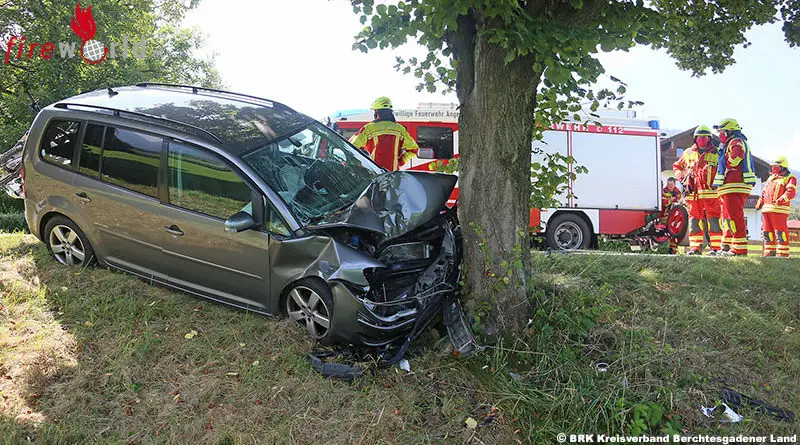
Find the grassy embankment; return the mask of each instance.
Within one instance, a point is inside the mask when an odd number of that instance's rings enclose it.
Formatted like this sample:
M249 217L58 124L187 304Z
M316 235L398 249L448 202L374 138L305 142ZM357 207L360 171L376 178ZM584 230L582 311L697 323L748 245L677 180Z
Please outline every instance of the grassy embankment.
M536 311L524 336L513 341L500 341L472 360L450 358L431 347L415 350L410 359L414 374L388 369L350 384L325 380L312 371L304 356L312 347L299 327L197 299L99 268L74 273L53 263L40 243L28 235L0 235L0 442L14 443L224 443L554 443L557 432L627 434L678 431L720 434L793 433L799 426L742 409L747 421L727 426L703 418L698 407L713 405L721 381L744 393L800 412L800 272L799 261L614 255L534 255ZM468 417L481 422L492 412L496 420L474 431L463 424ZM597 362L608 363L608 372L596 372Z

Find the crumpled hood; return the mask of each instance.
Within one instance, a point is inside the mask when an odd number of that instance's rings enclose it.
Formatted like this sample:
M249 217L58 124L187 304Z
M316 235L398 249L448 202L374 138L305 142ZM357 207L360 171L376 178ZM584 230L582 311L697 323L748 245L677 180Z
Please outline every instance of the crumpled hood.
M457 182L457 177L453 175L411 171L394 171L382 175L374 179L362 193L352 206L342 211L329 215L318 223L307 227L309 229L319 229L341 227L348 227L366 230L378 233L386 239L396 238L419 227L439 214L444 207Z

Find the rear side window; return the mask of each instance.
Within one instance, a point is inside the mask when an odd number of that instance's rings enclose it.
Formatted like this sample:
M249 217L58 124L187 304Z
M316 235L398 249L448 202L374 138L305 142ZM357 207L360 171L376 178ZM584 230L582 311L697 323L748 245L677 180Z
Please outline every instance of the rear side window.
M52 120L48 125L43 136L40 147L40 152L43 159L48 162L66 168L70 168L74 154L80 127L80 122L61 120Z
M106 131L106 140L102 154L102 180L153 197L157 197L159 165L163 142L162 138L147 134L123 129L108 127Z
M429 148L434 150L434 158L439 159L449 159L453 157L454 146L453 137L453 131L451 128L441 127L419 126L417 129L417 142L420 148Z
M253 215L250 189L242 179L220 159L215 155L181 143L170 142L168 154L169 178L169 199L171 204L186 209L222 219L226 219L242 210Z
M96 178L99 176L100 166L101 150L105 127L93 124L88 124L83 141L79 162L79 172L88 176Z

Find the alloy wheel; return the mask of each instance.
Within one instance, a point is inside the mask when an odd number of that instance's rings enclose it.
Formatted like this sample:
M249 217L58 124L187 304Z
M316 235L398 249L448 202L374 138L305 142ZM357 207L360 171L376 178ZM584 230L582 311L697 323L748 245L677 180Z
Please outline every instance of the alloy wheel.
M58 262L70 266L80 266L84 264L86 260L85 248L78 234L72 229L65 225L57 225L50 231L49 242L53 255Z
M297 286L289 292L286 300L287 311L289 318L305 326L309 334L313 339L321 339L327 334L330 327L330 311L325 302L314 290L304 286Z

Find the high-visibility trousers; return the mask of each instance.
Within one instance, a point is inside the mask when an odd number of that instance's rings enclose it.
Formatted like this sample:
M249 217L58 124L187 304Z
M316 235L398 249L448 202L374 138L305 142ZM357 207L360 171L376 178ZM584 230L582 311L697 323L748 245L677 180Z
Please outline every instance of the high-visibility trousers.
M699 198L687 201L689 217L689 251L701 251L704 243L706 233L708 234L709 246L710 251L719 251L721 247L722 235L722 229L720 224L721 208L720 198Z
M747 255L748 251L747 246L747 236L746 225L744 215L744 209L746 200L749 195L745 193L729 193L720 196L722 211L722 224L723 234L721 244L721 250L729 250L733 253L739 255Z
M763 255L768 256L789 257L790 251L790 246L788 230L788 215L783 213L765 212L762 215L763 247Z

